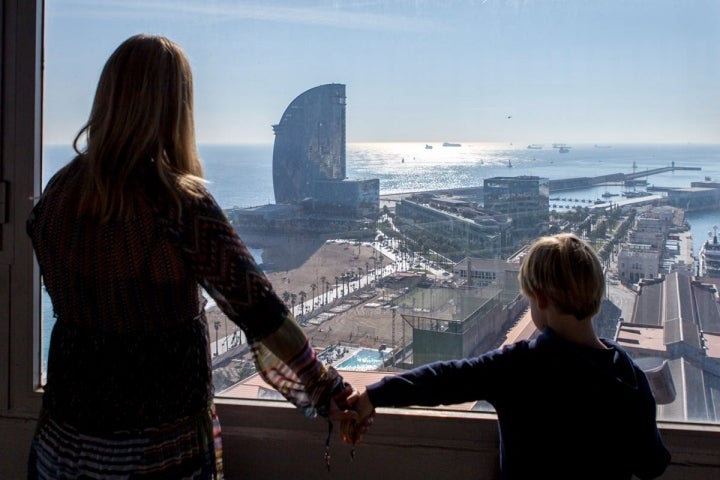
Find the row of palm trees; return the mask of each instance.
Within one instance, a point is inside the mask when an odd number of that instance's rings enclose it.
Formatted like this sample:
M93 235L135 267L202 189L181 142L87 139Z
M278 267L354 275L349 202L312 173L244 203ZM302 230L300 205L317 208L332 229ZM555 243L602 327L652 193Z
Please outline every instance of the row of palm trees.
M384 262L384 257L381 255L379 259L374 259L374 269L371 270L370 262L365 262L365 270L361 267L357 267L357 272L354 270L349 270L338 276L334 276L335 284L335 291L338 292L343 296L351 292L351 283L356 280L358 281L357 289L362 287L362 283L363 274L374 272L374 281L377 281L378 274L378 265L381 272ZM316 302L314 301L316 292L320 292L322 305L328 304L328 297L332 285L325 276L319 277L320 285L313 283L310 286L313 303L309 309L312 310L315 306ZM301 309L301 314L304 315L306 311L307 292L303 290L295 294L288 291L284 291L281 296L282 300L287 304L289 304L293 312L299 298ZM370 285L370 278L366 277L366 286Z

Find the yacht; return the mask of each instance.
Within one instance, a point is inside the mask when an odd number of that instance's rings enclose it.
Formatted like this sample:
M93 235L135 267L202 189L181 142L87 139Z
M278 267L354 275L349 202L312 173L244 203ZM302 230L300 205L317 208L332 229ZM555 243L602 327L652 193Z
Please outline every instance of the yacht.
M462 145L458 143L444 142L443 145L443 147L459 147Z
M700 265L700 276L705 277L720 278L720 243L718 243L717 229L718 228L716 224L713 228L713 232L708 233L708 238L703 245L699 253Z

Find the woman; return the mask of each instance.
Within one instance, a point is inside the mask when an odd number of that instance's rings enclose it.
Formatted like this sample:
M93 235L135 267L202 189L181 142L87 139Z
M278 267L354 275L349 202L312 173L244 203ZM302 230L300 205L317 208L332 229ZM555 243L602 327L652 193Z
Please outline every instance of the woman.
M101 74L90 118L73 142L78 156L52 178L28 220L28 228L56 317L50 347L42 411L30 455L29 478L174 478L217 479L223 476L218 422L213 405L208 331L199 286L209 293L227 316L245 331L255 363L263 378L308 415L344 419L356 417L349 409L357 394L335 371L322 365L292 317L204 185L194 135L192 74L189 62L177 44L160 36L136 35L123 42L110 57ZM77 147L83 134L86 138L86 149Z

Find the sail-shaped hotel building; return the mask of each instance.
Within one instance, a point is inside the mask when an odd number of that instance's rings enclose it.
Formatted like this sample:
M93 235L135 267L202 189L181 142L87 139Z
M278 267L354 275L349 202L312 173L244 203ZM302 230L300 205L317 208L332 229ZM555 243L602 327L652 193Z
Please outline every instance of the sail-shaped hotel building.
M319 208L356 217L377 215L379 205L379 180L346 180L346 105L345 84L326 84L307 90L292 101L283 114L279 123L273 126L275 137L273 153L273 180L275 200L279 204L291 204L304 203L315 209Z
M278 124L273 125L275 136L273 151L273 182L275 205L232 210L231 215L239 229L290 231L302 230L320 232L357 230L366 224L374 222L379 212L379 179L350 180L346 178L346 104L345 85L333 83L314 87L297 96L285 110Z

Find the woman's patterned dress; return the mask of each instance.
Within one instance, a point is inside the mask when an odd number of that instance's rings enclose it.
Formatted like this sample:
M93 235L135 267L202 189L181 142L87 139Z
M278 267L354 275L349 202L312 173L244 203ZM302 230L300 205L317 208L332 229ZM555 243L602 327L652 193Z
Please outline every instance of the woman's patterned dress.
M208 333L200 287L210 294L222 311L246 333L257 368L265 380L308 415L327 415L330 397L343 388L341 376L321 364L285 304L280 300L210 193L183 202L181 215L160 207L146 189L137 188L138 210L131 220L100 223L77 216L78 194L86 185L79 158L54 175L27 222L46 289L52 300L56 320L51 339L42 411L30 455L29 478L47 479L102 478L165 478L222 479L222 462L219 426L214 410Z

